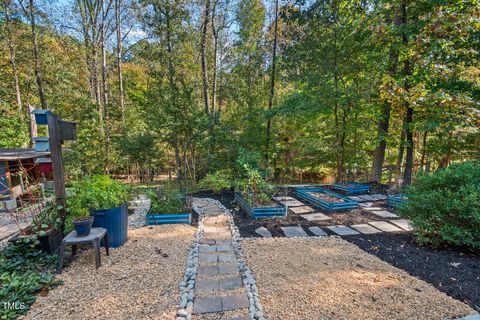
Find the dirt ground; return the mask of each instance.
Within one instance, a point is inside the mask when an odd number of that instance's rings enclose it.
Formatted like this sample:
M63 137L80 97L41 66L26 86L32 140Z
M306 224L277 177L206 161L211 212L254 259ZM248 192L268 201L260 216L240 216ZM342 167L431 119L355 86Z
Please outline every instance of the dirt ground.
M411 276L404 271L391 266L372 255L366 253L353 244L336 237L327 237L319 239L298 239L276 238L257 240L243 240L242 244L247 262L254 273L266 318L282 320L291 319L371 319L408 320L449 319L475 312L469 306L446 295L425 282Z
M128 242L122 247L111 250L109 257L105 256L102 248L102 266L96 271L92 249L79 255L57 278L65 283L54 289L45 297L39 296L25 319L141 319L175 319L176 307L179 301L179 284L183 276L187 259L187 252L192 241L195 229L186 225L162 225L164 226L146 227L130 231Z

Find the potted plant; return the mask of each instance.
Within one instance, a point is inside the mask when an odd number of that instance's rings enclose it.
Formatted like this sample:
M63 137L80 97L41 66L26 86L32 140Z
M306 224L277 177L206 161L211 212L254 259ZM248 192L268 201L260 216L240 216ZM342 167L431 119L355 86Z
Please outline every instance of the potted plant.
M147 196L151 199L151 207L147 216L147 225L168 224L191 224L191 214L181 193L173 187L166 185L160 188L159 188L154 192L149 192Z
M60 229L60 225L61 221L58 212L57 208L54 203L47 203L40 213L34 217L32 223L32 227L33 233L37 235L39 242L39 248L43 251L49 254L55 253L60 246L63 237Z
M71 188L72 195L67 201L67 205L76 212L75 217L80 218L85 217L84 209L93 217L93 227L102 227L107 229L109 241L111 247L118 247L124 244L127 240L128 228L128 214L127 203L129 196L129 191L128 187L106 175L87 176L82 180L73 184ZM88 225L88 220L80 222L80 219L77 224Z

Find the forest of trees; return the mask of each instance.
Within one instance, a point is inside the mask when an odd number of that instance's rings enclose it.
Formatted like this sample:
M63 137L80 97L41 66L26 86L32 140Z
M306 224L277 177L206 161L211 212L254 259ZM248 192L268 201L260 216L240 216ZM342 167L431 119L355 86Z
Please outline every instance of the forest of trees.
M196 180L209 172L232 167L240 154L256 155L276 180L318 180L322 179L388 181L409 184L416 173L444 168L451 163L480 157L480 2L476 0L315 0L311 1L211 0L0 0L0 148L28 147L36 129L30 122L29 112L35 108L51 109L65 119L78 122L78 140L69 145L65 155L69 175L76 176L97 172L150 175L170 172Z

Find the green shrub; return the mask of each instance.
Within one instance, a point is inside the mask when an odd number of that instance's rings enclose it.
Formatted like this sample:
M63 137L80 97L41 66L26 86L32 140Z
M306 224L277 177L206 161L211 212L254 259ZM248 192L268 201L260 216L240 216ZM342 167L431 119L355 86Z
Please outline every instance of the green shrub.
M167 184L158 188L155 192L151 191L147 195L151 201L150 213L157 214L164 214L185 213L187 210L184 198L182 194L173 186Z
M275 186L267 182L262 175L259 169L253 167L247 164L244 164L244 179L237 181L236 186L236 190L241 193L245 200L252 206L263 206L272 203L272 197L276 190Z
M442 245L465 246L476 249L480 249L480 161L452 165L446 169L432 174L419 176L413 185L404 191L409 201L399 209L401 215L412 220L417 240L421 243L436 245Z
M219 170L214 173L208 174L199 182L198 187L205 190L213 190L213 192L218 193L231 189L232 187L233 176L231 170L226 169L224 170Z

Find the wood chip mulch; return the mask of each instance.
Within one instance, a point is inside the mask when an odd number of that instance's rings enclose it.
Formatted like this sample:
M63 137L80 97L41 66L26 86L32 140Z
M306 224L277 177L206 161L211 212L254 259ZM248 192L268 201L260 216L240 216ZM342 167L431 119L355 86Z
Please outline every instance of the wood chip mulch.
M102 266L96 271L92 249L79 255L57 278L65 283L54 289L45 297L39 296L25 319L175 319L176 307L179 301L179 285L183 276L187 259L187 252L194 236L195 228L185 225L163 225L165 226L146 227L129 231L129 239L125 245L119 248L111 249L109 257L105 256L102 248Z
M336 237L327 237L319 239L296 239L276 238L257 240L245 240L241 242L248 265L254 273L266 319L375 319L403 320L422 319L450 319L475 312L469 306L444 294L425 282L409 275L405 271L398 269L363 251L355 245Z

